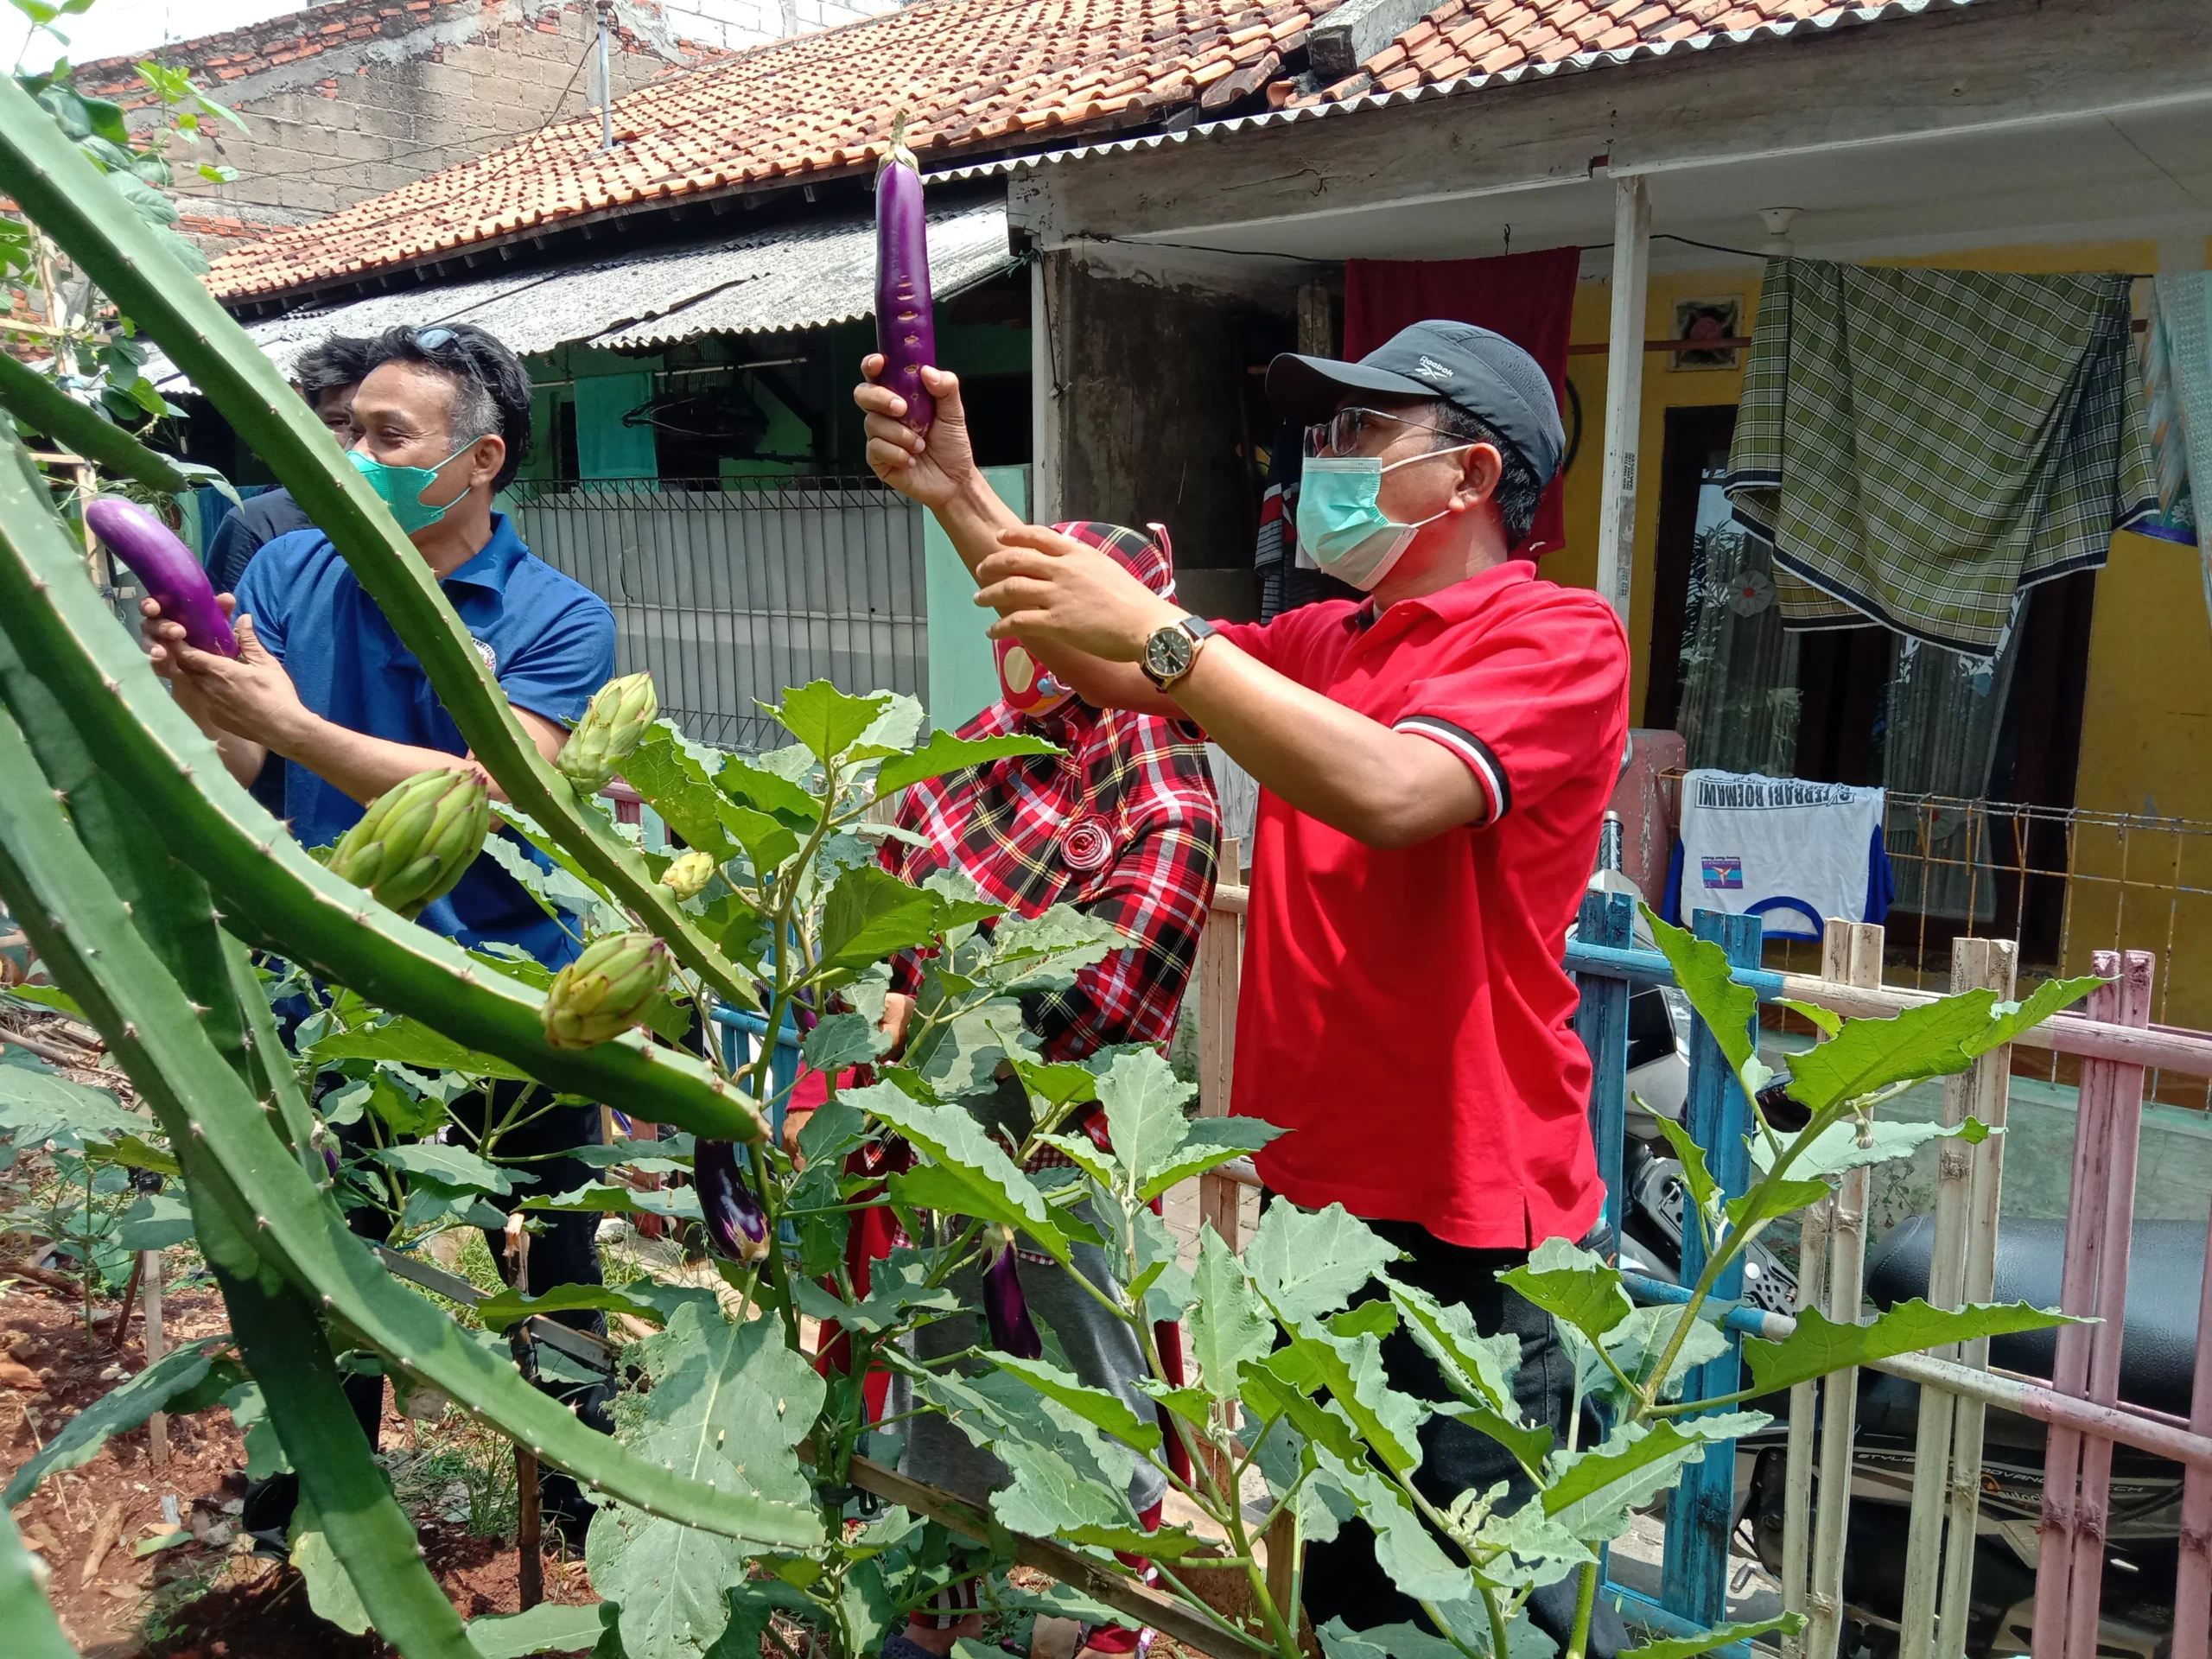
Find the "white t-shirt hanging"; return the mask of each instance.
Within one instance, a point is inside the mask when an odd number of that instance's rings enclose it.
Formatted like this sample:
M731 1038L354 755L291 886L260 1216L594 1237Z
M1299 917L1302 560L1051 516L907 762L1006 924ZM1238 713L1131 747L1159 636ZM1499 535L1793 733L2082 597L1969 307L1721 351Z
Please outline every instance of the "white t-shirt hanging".
M1699 909L1760 916L1766 935L1819 938L1826 919L1866 920L1873 839L1884 817L1885 790L1700 769L1686 773L1682 793L1679 909L1684 918Z

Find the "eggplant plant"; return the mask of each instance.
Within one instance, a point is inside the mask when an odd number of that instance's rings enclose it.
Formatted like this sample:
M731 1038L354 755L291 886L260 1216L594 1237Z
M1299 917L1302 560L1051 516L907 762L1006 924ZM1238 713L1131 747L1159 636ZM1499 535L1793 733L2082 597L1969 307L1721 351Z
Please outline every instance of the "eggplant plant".
M527 741L434 577L267 361L18 87L0 81L0 188L195 379L326 531L412 651L506 801L498 819L546 856L525 860L450 778L411 779L370 810L362 836L316 858L235 784L86 578L72 534L11 424L0 423L0 898L130 1078L177 1168L232 1329L90 1409L67 1455L156 1410L252 1398L302 1485L301 1560L319 1605L378 1631L410 1659L483 1651L430 1575L339 1386L341 1355L371 1357L406 1391L433 1392L583 1484L599 1504L585 1550L600 1608L542 1610L496 1630L499 1652L585 1646L638 1659L767 1651L868 1654L942 1585L981 1572L1004 1609L1178 1618L1219 1654L1299 1656L1301 1550L1357 1516L1433 1628L1318 1633L1335 1657L1529 1655L1532 1591L1576 1576L1580 1659L1604 1544L1707 1452L1764 1421L1752 1402L1839 1365L2056 1320L2031 1307L1901 1308L1855 1325L1807 1315L1788 1341L1744 1345L1749 1382L1679 1397L1725 1349L1714 1289L1749 1243L1850 1169L1947 1130L1874 1124L1871 1113L1898 1089L1961 1069L2087 988L2048 985L2017 1007L1972 992L1885 1020L1838 1024L1782 1085L1811 1121L1785 1137L1755 1103L1774 1083L1751 1045L1751 1003L1715 947L1657 928L1680 981L1753 1101L1749 1190L1724 1193L1699 1148L1673 1130L1708 1264L1684 1306L1637 1309L1605 1261L1552 1240L1509 1281L1565 1328L1607 1427L1595 1443L1554 1446L1515 1402L1516 1346L1390 1274L1394 1250L1345 1211L1272 1205L1241 1258L1209 1230L1188 1263L1153 1205L1170 1188L1264 1145L1277 1131L1256 1120L1190 1117L1188 1087L1147 1049L1043 1064L1021 1007L1126 942L1071 910L1014 917L949 876L910 886L880 867L880 807L910 785L1007 754L1049 752L1041 738L929 735L912 700L801 686L771 711L791 741L760 755L709 749L651 715L649 685L610 686L557 764ZM347 1205L383 1203L396 1241L485 1219L496 1196L519 1213L655 1210L700 1222L716 1255L716 1282L536 1287L485 1303L474 1331L395 1280L348 1224ZM679 1130L690 1139L583 1151L601 1167L648 1156L694 1179L685 1200L600 1179L557 1192L501 1159L495 1123L471 1147L438 1139L456 1091L511 1079ZM576 935L584 954L558 977L499 950L465 951L404 915L470 855L500 857ZM616 1436L587 1429L522 1374L531 1344L490 1338L535 1313L592 1306L647 1325ZM1106 1270L1078 1283L1137 1338L1149 1411L1078 1382L1052 1325L1020 1304L1015 1243L1061 1264L1093 1245ZM1006 1477L988 1496L918 1493L890 1479L903 1421L871 1412L869 1376L883 1372L995 1457ZM1453 1417L1508 1448L1535 1496L1508 1509L1502 1489L1435 1497L1420 1483L1422 1424ZM712 1038L714 1016L739 1010L794 1033L830 1093L788 1150L766 1132L776 1095L773 1041L734 1056ZM678 855L645 850L583 786L617 771L683 841ZM969 1278L982 1277L991 1343L924 1363L912 1338L957 1315ZM1439 1363L1452 1398L1422 1401L1389 1385L1380 1342L1401 1327ZM924 982L896 1052L880 1029L891 956L914 951ZM1042 1598L1011 1588L1003 1570L1042 1539L1076 1586ZM1126 1495L1141 1462L1167 1478L1185 1519L1147 1531ZM1030 1109L1018 1136L986 1132L971 1097L1014 1086ZM286 1046L269 998L314 985L318 1006ZM341 1160L332 1133L349 1109L379 1126ZM885 1255L849 1249L861 1219L895 1222ZM0 1497L20 1503L60 1455L26 1464ZM1162 1320L1188 1332L1189 1373L1154 1340ZM1211 1611L1222 1579L1240 1581L1249 1614ZM1163 1588L1141 1588L1116 1552L1148 1557ZM1068 1130L1095 1103L1108 1141Z

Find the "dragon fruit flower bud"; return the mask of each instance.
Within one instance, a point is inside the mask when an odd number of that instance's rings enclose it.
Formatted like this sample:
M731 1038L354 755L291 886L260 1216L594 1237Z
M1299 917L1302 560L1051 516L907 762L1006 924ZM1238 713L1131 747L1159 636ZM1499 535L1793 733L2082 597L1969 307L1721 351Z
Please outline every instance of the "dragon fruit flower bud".
M453 887L483 847L490 825L489 795L481 777L471 769L429 770L404 780L374 801L333 849L327 868L401 914L411 918Z
M561 969L549 988L540 1015L549 1041L556 1047L582 1048L608 1041L639 1023L652 1001L666 987L671 961L666 944L654 934L636 932L594 939L576 959Z
M674 859L659 877L660 884L669 888L678 900L687 900L702 891L716 871L716 861L711 854L696 849L683 853Z
M608 682L595 693L553 763L582 793L594 794L605 786L658 717L658 703L650 673L643 671Z

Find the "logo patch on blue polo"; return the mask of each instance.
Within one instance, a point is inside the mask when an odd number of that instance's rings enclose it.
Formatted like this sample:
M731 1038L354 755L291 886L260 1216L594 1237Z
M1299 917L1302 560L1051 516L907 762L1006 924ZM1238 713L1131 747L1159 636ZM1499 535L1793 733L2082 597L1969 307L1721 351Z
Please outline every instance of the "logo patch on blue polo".
M1703 856L1700 860L1702 883L1707 890L1742 890L1744 884L1741 857L1733 856Z

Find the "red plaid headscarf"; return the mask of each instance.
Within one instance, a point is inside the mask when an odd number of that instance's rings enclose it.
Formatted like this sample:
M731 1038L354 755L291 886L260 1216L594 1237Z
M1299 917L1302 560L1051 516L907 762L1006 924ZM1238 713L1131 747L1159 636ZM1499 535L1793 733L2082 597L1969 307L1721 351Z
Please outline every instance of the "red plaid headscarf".
M883 865L911 882L949 867L963 869L988 897L1027 917L1064 901L1119 928L1136 943L1083 973L1070 989L1034 999L1029 1017L1049 1058L1073 1058L1115 1043L1165 1043L1171 1036L1212 896L1220 833L1219 810L1199 734L1189 723L1126 710L1103 710L1075 697L1039 715L1023 715L998 701L958 729L963 739L1033 732L1060 744L1065 754L1007 758L913 785L900 803L899 824L927 839L926 848L887 842ZM1082 522L1056 528L1109 554L1155 592L1173 597L1172 559L1165 532ZM894 963L893 988L911 992L919 979L911 959Z

